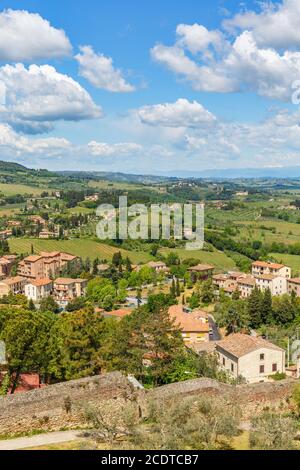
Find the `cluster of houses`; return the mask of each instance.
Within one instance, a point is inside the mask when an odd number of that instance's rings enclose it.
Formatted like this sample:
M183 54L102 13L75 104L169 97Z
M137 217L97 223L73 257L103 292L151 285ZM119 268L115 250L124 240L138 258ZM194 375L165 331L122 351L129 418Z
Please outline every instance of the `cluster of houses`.
M53 230L49 230L48 223L44 218L38 215L28 216L28 221L34 226L42 228L39 233L39 239L50 239L55 238L59 236L59 226L57 225L54 226ZM0 231L0 240L6 240L13 236L13 229L20 227L22 227L23 223L17 220L9 220L7 223L7 229Z
M223 339L216 339L215 327L212 319L207 312L199 309L192 310L182 305L174 305L169 308L169 317L180 330L186 346L199 354L204 353L212 354L216 355L220 369L227 372L234 379L239 379L241 376L247 383L270 382L275 374L284 374L289 375L294 378L300 378L300 359L296 365L290 367L286 367L286 362L285 351L276 345L260 337L239 333L233 334ZM107 313L103 312L104 316L120 319L131 314L131 309L122 309Z
M87 280L66 278L59 277L62 272L65 268L78 263L79 259L75 256L67 253L59 252L41 252L40 255L32 255L27 257L18 264L17 271L17 276L10 277L12 269L16 261L16 256L5 256L0 259L0 298L11 294L15 295L20 294L24 294L27 298L35 303L39 304L42 299L52 296L63 309L68 303L78 297L84 296L86 292Z
M272 296L280 296L286 294L290 294L294 293L297 297L300 297L300 278L291 278L291 268L282 264L257 261L252 264L252 274L247 274L239 272L229 272L226 274L213 275L212 278L214 286L219 290L222 289L227 295L231 296L234 292L238 291L241 298L248 298L255 287L262 291L269 289L271 292Z

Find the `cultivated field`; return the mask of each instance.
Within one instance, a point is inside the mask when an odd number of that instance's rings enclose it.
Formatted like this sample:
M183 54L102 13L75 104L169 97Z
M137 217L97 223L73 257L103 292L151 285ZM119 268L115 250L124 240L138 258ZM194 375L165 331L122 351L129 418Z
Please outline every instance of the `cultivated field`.
M41 251L46 251L50 252L55 251L64 251L76 255L85 259L88 257L92 260L98 258L102 260L106 259L111 260L115 252L121 251L121 252L124 257L128 256L131 261L136 264L149 261L151 257L145 253L132 252L116 248L93 240L85 239L63 240L59 241L53 240L25 239L10 239L9 242L10 248L12 253L23 254L31 253L31 246L33 246L35 254Z
M172 252L177 254L181 260L192 258L199 260L200 263L206 264L210 264L214 265L217 269L222 270L231 270L236 269L235 262L224 253L216 251L214 252L209 252L201 250L190 251L183 249L171 249L165 248L159 252L165 256Z
M28 186L20 184L6 184L0 183L0 193L3 193L5 197L6 196L10 196L18 194L25 195L30 195L39 196L42 192L46 190L47 189L36 187Z

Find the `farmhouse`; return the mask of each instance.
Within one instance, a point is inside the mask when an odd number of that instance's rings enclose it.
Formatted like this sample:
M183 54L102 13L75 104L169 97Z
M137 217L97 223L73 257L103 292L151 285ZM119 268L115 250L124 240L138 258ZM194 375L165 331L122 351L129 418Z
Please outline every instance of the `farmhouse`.
M206 264L199 264L197 265L188 269L188 270L195 279L199 278L200 279L206 279L211 278L211 277L213 274L214 268L215 270L214 266Z
M275 374L285 372L285 351L272 343L258 337L249 336L241 333L237 333L229 336L225 339L216 343L216 351L218 355L219 364L222 369L230 373L234 378L243 377L249 383L271 381L270 377Z
M272 263L257 261L252 264L252 275L255 276L259 276L271 274L275 276L283 277L288 279L291 278L291 268L282 264Z
M208 316L206 312L200 310L196 310L191 312L186 309L181 305L175 305L170 307L169 312L170 318L174 320L175 324L182 332L182 336L186 344L190 346L194 343L205 342L209 342L209 334L210 328L209 323Z

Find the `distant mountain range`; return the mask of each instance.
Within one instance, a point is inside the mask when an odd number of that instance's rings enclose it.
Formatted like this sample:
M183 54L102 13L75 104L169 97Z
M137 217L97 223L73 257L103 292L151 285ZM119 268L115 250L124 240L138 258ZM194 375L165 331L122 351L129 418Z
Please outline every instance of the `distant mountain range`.
M166 172L159 172L153 171L154 175L128 174L120 172L88 171L59 171L53 172L45 170L33 170L17 163L11 162L0 161L0 172L4 173L8 172L25 173L35 174L35 176L48 174L49 176L58 175L86 179L93 179L123 182L146 184L157 183L181 179L240 179L275 178L273 179L291 178L295 179L300 178L300 166L290 167L256 168L213 169L199 171L191 170L192 171L181 170Z
M187 171L181 170L175 171L171 171L168 175L173 177L186 178L196 178L229 179L242 178L246 179L261 178L274 178L278 179L283 178L300 178L300 166L296 166L294 167L254 168L245 168L223 169L211 169L200 171Z

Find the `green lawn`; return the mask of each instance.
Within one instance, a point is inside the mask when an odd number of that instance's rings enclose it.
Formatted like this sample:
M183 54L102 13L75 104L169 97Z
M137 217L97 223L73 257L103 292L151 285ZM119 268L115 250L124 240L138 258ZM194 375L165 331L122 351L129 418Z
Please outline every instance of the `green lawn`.
M159 251L164 255L167 256L167 254L173 252L177 254L181 260L192 258L198 259L200 263L211 264L215 266L218 270L225 271L229 270L236 269L236 265L235 265L234 261L225 254L221 252L215 251L217 252L208 252L201 250L190 251L183 249L171 249L165 248Z
M10 239L9 242L11 253L26 254L31 252L31 245L33 245L35 253L39 253L41 251L64 251L78 256L84 259L88 257L92 260L96 258L111 260L114 253L120 251L124 257L128 256L133 263L141 263L149 261L151 258L147 253L132 252L116 248L103 243L99 243L93 240L85 239L63 240L59 241L53 240L25 239Z

